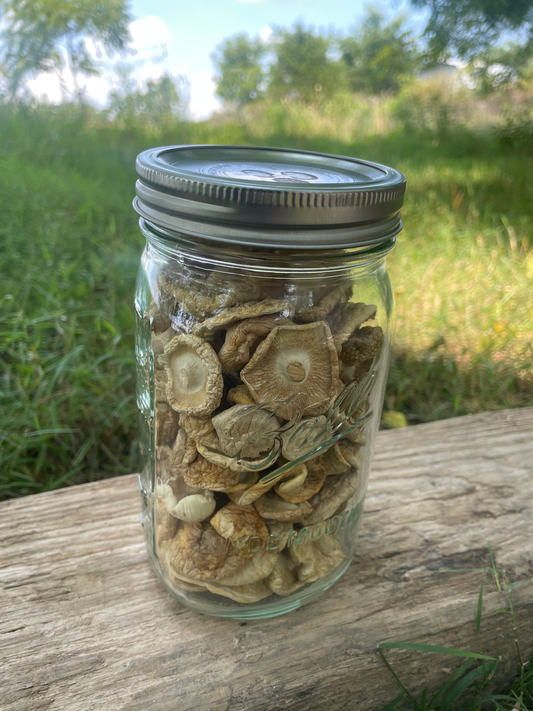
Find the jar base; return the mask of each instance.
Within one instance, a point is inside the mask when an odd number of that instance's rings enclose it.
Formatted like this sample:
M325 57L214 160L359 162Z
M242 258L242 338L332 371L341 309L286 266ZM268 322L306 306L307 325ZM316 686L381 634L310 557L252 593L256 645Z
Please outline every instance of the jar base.
M351 557L327 576L310 584L286 598L280 597L277 602L270 602L266 604L262 601L248 605L236 603L229 599L220 597L208 592L178 593L172 585L166 578L155 556L150 555L150 560L155 572L175 599L188 608L205 615L240 620L268 619L286 614L316 600L335 584L346 571L352 562ZM278 597L274 594L270 597ZM265 602L271 598L265 598Z

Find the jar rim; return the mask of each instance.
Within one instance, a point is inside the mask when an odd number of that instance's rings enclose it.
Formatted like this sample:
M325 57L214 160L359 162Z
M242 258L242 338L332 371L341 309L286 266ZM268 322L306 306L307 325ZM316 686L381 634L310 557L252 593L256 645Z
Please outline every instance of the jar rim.
M323 250L325 242L332 249L371 245L388 240L402 229L400 213L405 191L405 177L396 169L356 158L290 149L243 146L210 146L173 146L152 149L139 154L136 164L138 175L134 208L140 216L159 226L204 240L253 247Z

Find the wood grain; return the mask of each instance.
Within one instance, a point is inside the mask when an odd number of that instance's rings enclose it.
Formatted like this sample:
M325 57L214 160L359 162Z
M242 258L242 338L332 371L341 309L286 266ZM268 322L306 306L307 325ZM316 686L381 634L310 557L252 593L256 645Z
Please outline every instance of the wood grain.
M148 562L139 521L139 495L136 477L128 476L0 504L0 653L1 681L0 708L4 711L92 711L167 711L273 711L279 709L302 711L378 710L399 693L375 651L378 641L413 641L479 650L473 623L481 581L485 587L481 640L484 653L502 654L499 686L504 686L518 670L512 642L501 635L511 633L509 617L496 611L505 604L487 573L458 571L489 566L488 542L492 543L498 565L506 567L511 580L532 576L533 490L533 408L471 416L379 434L370 486L359 542L359 554L345 576L321 599L285 617L245 623L202 616L180 606L157 580ZM413 691L438 685L458 661L441 656L394 650L387 656ZM524 655L533 650L533 587L522 584L513 591Z

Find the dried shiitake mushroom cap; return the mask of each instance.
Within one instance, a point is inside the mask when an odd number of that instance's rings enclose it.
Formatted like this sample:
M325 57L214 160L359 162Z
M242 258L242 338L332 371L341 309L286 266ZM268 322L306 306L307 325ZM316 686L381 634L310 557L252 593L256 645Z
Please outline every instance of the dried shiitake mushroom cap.
M230 503L217 512L210 522L217 532L224 538L231 540L238 554L248 558L256 553L256 543L262 544L267 538L269 533L266 525L253 506L239 506L234 503ZM249 541L254 537L253 546Z
M346 366L352 366L374 358L382 348L384 343L384 337L383 330L379 327L366 326L356 330L348 340L344 343L341 353L339 357Z
M346 302L349 299L352 292L352 285L340 286L336 288L320 300L318 305L311 307L297 313L297 318L305 322L310 322L323 320L332 310L337 304Z
M202 456L198 456L195 461L183 470L183 479L187 485L200 489L207 489L215 491L227 491L239 483L241 476L241 472L220 467L213 463L208 461Z
M259 514L265 519L269 519L287 523L301 522L304 517L311 514L312 508L308 502L303 502L299 504L295 504L285 501L276 495L269 492L267 492L253 503Z
M257 407L257 405L236 405L214 416L212 422L218 436L221 451L231 457L258 458L273 449L276 439L276 434L282 424L272 413Z
M255 402L246 385L240 384L233 388L228 391L227 398L229 404L252 404Z
M288 325L275 328L259 346L250 361L241 372L241 377L258 403L265 403L264 408L275 411L281 417L289 419L298 411L303 415L319 415L326 411L335 395L338 375L338 358L328 325L324 321L316 323L301 325ZM280 401L284 401L291 397L290 402L280 405Z
M317 447L329 441L333 436L332 426L327 421L324 415L312 418L304 418L281 434L282 444L282 454L288 461L292 461L306 454Z
M223 391L223 380L220 363L213 349L198 337L188 334L176 335L165 348L163 355L159 357L160 363L164 366L168 381L167 386L167 396L170 404L176 411L197 415L206 415L213 411L220 403Z
M230 325L244 319L255 318L265 314L279 314L284 317L290 317L294 311L292 304L286 300L266 300L257 302L251 302L232 307L221 312L197 324L193 328L193 332L198 335L205 335L216 329Z
M361 302L354 303L351 302L338 305L329 316L328 320L334 339L337 349L340 350L343 344L351 335L358 328L367 321L376 317L377 307L374 305L368 305Z
M282 596L288 595L294 592L306 583L299 580L296 565L292 560L288 553L282 552L278 557L274 568L268 579L268 583L272 592Z
M337 539L333 536L329 535L318 539L304 542L289 549L290 554L293 561L296 565L299 579L301 583L310 583L324 577L333 570L345 560L345 556Z
M274 567L278 556L277 552L269 552L260 547L260 550L252 556L248 558L234 554L229 556L222 568L218 570L215 579L215 583L222 585L233 586L249 585L268 578Z
M321 456L318 459L308 462L306 468L306 476L288 480L276 486L276 492L286 501L297 504L307 501L319 491L324 483L328 469L328 466Z
M238 322L229 327L227 331L225 341L220 350L218 355L224 372L229 373L240 370L250 359L253 350L261 340L267 336L273 328L288 321L288 319L274 315L266 315L255 318L249 318Z
M347 503L350 498L356 493L360 482L360 478L359 473L353 470L349 470L342 474L327 477L325 482L319 492L310 499L309 503L313 508L312 513L306 515L303 521L305 525L315 524L328 519L332 517L340 506Z
M227 543L211 526L199 523L184 523L179 526L176 534L167 550L167 560L169 567L179 574L188 577L193 582L197 580L214 580L217 574L223 566L228 554L228 548Z
M182 413L179 417L181 426L185 431L189 437L193 439L197 443L208 447L219 448L218 436L210 418L201 418L193 415L189 415Z
M237 472L245 472L260 471L269 467L275 462L279 455L279 451L275 451L270 455L256 459L243 459L239 457L231 457L219 451L216 451L198 443L197 448L200 455L213 464L223 469L228 469Z

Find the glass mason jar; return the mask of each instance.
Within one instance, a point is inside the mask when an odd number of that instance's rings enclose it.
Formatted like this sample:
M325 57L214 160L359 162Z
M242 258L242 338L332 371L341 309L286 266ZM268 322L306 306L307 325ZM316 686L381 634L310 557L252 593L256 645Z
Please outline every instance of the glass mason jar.
M355 538L363 507L375 435L379 425L393 333L393 297L384 261L401 227L400 212L406 179L396 170L356 159L293 150L219 146L179 146L146 151L139 156L136 207L146 242L136 292L136 343L138 399L140 414L142 520L151 562L166 586L184 605L207 614L244 619L270 617L290 611L317 598L346 571L355 552Z

